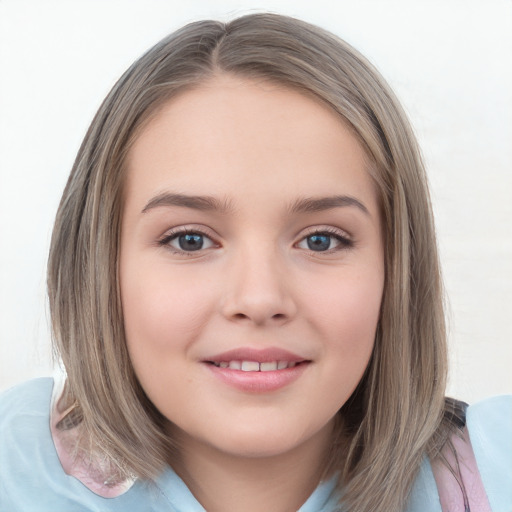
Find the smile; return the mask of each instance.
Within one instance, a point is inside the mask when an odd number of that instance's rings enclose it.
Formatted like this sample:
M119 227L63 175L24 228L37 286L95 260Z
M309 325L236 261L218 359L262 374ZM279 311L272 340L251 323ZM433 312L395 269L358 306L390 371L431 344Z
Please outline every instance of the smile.
M234 370L238 370L246 372L266 372L289 369L301 363L294 361L267 361L263 362L253 361L247 361L231 360L233 361L212 362L210 363L219 368L228 368Z
M241 392L255 394L274 392L290 385L301 377L307 370L313 361L303 355L296 354L280 348L272 348L258 349L243 347L207 357L202 361L209 370L214 378L218 379L224 384Z

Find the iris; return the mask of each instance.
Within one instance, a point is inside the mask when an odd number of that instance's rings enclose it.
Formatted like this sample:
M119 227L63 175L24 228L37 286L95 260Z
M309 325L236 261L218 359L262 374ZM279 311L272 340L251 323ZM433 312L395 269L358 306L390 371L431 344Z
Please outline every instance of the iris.
M184 234L180 235L178 240L180 248L185 251L195 251L199 250L203 247L204 241L203 236L199 234Z
M315 234L307 237L307 244L309 249L315 251L324 251L330 249L331 240L331 236L319 234Z

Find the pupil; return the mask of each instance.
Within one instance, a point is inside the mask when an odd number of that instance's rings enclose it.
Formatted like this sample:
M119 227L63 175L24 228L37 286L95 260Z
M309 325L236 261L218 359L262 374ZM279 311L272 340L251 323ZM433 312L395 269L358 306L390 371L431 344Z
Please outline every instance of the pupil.
M330 243L330 236L326 235L312 235L307 238L307 243L310 250L317 251L324 251L329 249Z
M189 251L195 251L201 249L203 245L203 239L202 235L196 234L187 234L179 236L179 245L182 250Z

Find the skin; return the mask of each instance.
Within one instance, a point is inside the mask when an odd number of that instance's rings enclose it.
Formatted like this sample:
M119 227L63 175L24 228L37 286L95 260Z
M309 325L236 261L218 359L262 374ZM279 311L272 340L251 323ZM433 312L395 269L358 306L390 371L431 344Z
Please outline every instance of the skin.
M221 75L170 100L148 124L131 149L128 160L121 244L120 281L128 349L137 375L148 396L169 421L169 431L179 442L182 457L172 465L207 510L297 510L318 484L332 432L333 418L360 381L372 352L384 284L383 245L377 194L368 172L364 151L350 129L325 105L298 92L271 83ZM308 361L296 380L270 393L240 390L220 380L204 359L240 347L257 349L275 347L287 350ZM158 200L164 193L213 197L222 209L204 210ZM305 199L345 196L356 200L316 211L294 211L292 206ZM184 226L191 233L203 233L203 249L185 252L177 236ZM312 250L307 241L327 241L328 250ZM321 239L308 238L314 232L324 233Z

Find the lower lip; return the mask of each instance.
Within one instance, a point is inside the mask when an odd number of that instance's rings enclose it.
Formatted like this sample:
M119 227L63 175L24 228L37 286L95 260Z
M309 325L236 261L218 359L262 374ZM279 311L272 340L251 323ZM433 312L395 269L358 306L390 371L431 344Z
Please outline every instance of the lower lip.
M220 379L225 383L241 391L253 393L265 393L278 390L287 386L299 378L303 373L309 364L309 362L303 362L293 367L280 370L259 372L250 372L218 367L212 364L207 364L208 367L216 377Z

